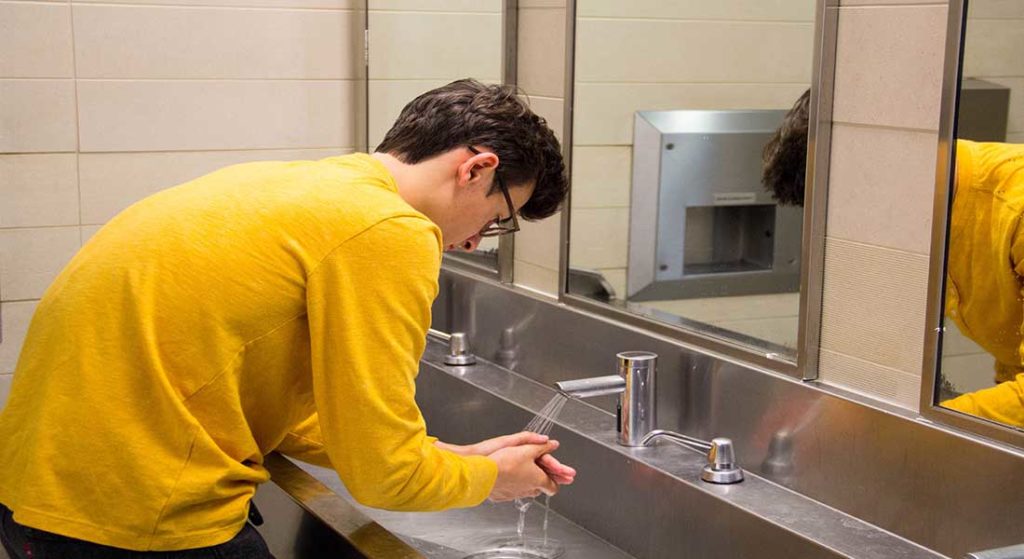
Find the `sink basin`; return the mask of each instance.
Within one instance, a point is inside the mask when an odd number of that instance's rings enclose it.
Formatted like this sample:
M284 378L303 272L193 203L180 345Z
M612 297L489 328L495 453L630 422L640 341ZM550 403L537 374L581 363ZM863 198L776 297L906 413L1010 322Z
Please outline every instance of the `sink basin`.
M644 449L617 445L614 414L574 399L564 406L551 434L562 443L557 457L578 469L576 482L551 499L550 538L563 544L566 558L667 558L734 559L738 557L779 558L937 559L944 556L749 472L742 483L727 486L707 484L700 479L705 460L703 454L666 441ZM433 435L454 444L465 444L521 429L557 393L548 386L483 360L470 367L444 366L445 347L431 340L424 355L417 384L417 399ZM301 468L329 489L330 493L376 528L346 529L363 533L381 531L424 557L452 559L471 556L496 559L510 555L482 554L498 541L514 538L518 511L510 504L486 503L476 508L435 513L393 513L354 505L334 472L302 463ZM527 537L538 537L543 507L535 504L528 512ZM406 555L385 554L380 557L397 557Z
M706 459L702 453L666 441L649 448L631 448L617 444L615 415L582 401L569 400L556 421L551 435L562 443L557 457L578 469L577 481L550 500L552 510L629 554L637 557L694 558L794 558L933 559L943 557L914 543L824 505L748 471L747 480L735 485L712 485L700 480ZM446 347L433 341L427 344L417 385L417 398L432 434L450 443L463 444L522 429L556 393L552 388L483 360L473 367L450 367L443 364Z
M539 552L529 555L513 555L513 550L500 555L501 549L512 550L517 547L517 525L519 513L513 503L493 503L488 501L474 508L425 513L401 513L373 509L359 505L353 501L333 471L306 464L300 466L368 516L429 559L443 559L519 557L530 559L555 559L555 554ZM568 520L553 510L549 515L547 549L558 547L565 551L560 556L564 559L630 559L630 556ZM543 543L542 527L545 513L542 499L538 499L527 510L524 535L531 547L541 548ZM555 496L549 501L554 504L561 497Z

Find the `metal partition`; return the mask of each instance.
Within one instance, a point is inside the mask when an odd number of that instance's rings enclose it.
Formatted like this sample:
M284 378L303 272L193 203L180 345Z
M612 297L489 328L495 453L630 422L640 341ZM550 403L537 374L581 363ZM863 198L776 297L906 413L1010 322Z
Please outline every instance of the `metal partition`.
M507 85L518 86L518 0L502 0L503 17L502 38L503 47L502 76L503 83ZM498 279L503 283L512 284L514 274L515 234L499 236L497 271Z
M369 70L368 66L369 58L369 44L368 33L369 25L368 0L356 0L353 4L354 16L351 21L351 28L350 39L354 43L351 53L362 53L362 64L355 64L357 78L353 81L354 93L354 104L357 113L353 121L356 127L355 134L358 144L354 146L356 152L368 152L370 148L369 143Z

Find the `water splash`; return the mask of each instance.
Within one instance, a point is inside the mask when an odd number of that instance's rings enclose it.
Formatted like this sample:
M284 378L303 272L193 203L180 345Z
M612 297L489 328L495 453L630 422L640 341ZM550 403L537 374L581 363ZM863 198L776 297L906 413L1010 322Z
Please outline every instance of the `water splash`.
M525 539L525 534L526 514L532 503L532 500L522 499L515 499L515 505L519 512L519 515L517 527L517 535L521 546L525 547L526 544Z
M548 544L548 523L550 508L550 495L545 495L545 508L543 526L543 538L542 547L547 548Z
M542 537L538 539L528 539L526 532L526 520L527 512L533 503L533 499L515 499L515 506L519 513L516 538L513 542L501 542L492 551L500 550L503 555L489 555L485 557L525 557L541 559L553 559L561 556L564 552L564 548L556 542L549 542L548 533L548 520L550 508L550 496L545 495L543 530ZM526 426L523 430L543 435L549 434L557 417L569 399L567 395L558 393L542 408Z

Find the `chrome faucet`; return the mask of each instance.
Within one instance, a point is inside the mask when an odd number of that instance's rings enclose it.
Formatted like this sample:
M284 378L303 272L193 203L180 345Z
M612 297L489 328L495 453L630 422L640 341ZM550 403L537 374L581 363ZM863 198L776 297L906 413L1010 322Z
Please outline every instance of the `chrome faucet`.
M713 438L710 442L671 431L661 429L652 431L645 436L642 441L645 446L657 439L664 438L696 450L706 452L707 462L701 473L701 479L707 482L717 484L732 484L741 482L744 478L743 471L736 462L734 446L731 439L722 437Z
M580 399L604 395L619 394L617 413L618 442L623 446L638 447L648 446L658 439L665 438L706 453L708 463L704 468L701 477L704 481L717 484L733 484L743 480L743 471L735 462L735 452L732 441L726 438L716 438L709 442L670 431L657 429L656 386L657 355L650 352L630 351L617 354L618 374L577 380L556 382L555 387L568 396Z
M656 422L655 382L656 378L657 354L635 350L617 354L618 374L578 380L558 382L554 385L563 393L574 398L586 398L603 395L620 394L617 412L618 420L619 443L626 446L644 446L643 437L655 428Z

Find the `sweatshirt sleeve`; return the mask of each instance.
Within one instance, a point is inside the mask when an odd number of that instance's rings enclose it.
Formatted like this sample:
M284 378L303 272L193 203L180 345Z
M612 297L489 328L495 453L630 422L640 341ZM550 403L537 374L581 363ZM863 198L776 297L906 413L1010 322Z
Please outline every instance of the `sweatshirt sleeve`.
M428 511L476 505L488 497L497 476L497 465L487 457L462 457L435 447L415 400L415 379L430 322L430 306L437 293L441 243L437 227L422 217L388 218L340 245L310 272L307 282L307 308L312 351L313 388L320 426L329 461L355 499L368 506L393 510Z
M333 467L329 461L320 428L318 414L313 413L287 433L284 439L278 446L276 450L290 457L319 466L329 468Z

